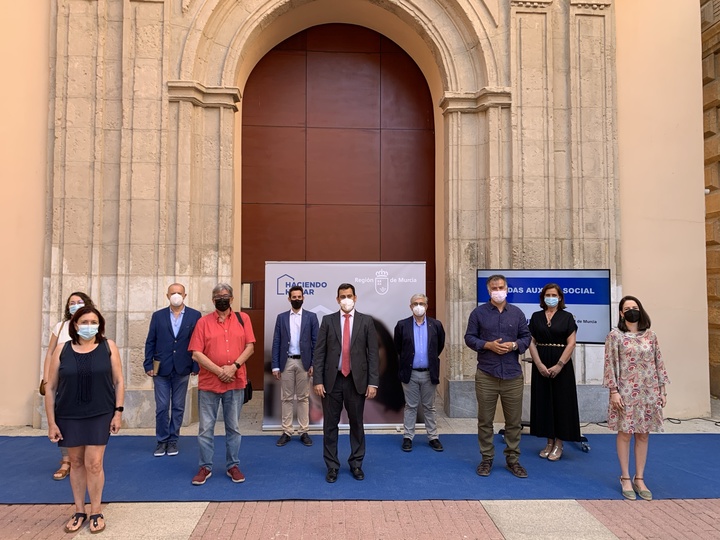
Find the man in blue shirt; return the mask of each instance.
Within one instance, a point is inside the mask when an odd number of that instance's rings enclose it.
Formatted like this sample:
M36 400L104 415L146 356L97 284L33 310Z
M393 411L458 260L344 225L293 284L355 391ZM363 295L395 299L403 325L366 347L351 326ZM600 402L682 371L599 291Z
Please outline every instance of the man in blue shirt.
M397 322L394 332L394 342L399 360L399 377L401 381L405 398L404 427L402 450L408 452L412 450L412 442L414 437L418 406L422 403L426 429L430 447L437 452L443 451L443 447L439 440L436 421L435 396L439 378L439 356L444 347L445 335L442 323L426 315L428 304L427 296L423 294L416 294L412 296L410 305L413 315Z
M187 390L190 373L197 374L199 368L192 358L192 352L188 351L189 342L196 324L201 316L200 312L184 305L186 295L183 284L175 283L168 287L167 295L170 305L153 313L145 346L144 369L147 375L153 378L156 404L156 431L157 445L153 455L157 457L166 455L173 456L178 454L179 431L183 421Z
M490 301L475 308L470 315L465 336L466 345L477 352L477 369L475 379L475 386L478 405L478 437L482 460L476 471L479 476L489 476L494 459L493 424L498 396L501 400L505 421L506 461L507 467L516 477L527 478L527 472L519 462L523 389L524 383L519 357L529 346L531 338L524 313L517 307L507 303L507 281L503 275L492 275L486 280Z

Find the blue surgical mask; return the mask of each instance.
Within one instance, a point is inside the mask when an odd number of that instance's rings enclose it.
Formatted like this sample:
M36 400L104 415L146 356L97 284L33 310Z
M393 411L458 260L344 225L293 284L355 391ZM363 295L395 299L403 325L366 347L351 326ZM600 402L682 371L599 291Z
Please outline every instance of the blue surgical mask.
M73 315L74 315L76 311L80 308L84 306L84 303L76 303L78 304L69 305L68 309L70 314Z
M549 307L555 307L557 306L559 302L559 298L557 297L548 297L547 295L544 299L545 304Z
M82 338L86 340L90 340L97 335L99 329L99 325L95 325L89 324L91 325L78 325L78 335Z

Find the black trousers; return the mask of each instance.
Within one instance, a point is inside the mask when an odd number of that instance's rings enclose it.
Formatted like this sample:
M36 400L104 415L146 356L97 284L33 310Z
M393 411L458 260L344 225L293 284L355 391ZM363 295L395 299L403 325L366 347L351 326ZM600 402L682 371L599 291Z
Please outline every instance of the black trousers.
M351 452L348 461L351 468L361 467L365 453L365 437L363 421L363 415L365 400L365 395L357 392L352 377L352 372L347 377L338 372L333 388L326 394L322 401L323 409L323 455L327 468L340 469L340 464L337 453L338 438L340 417L344 406L348 414Z

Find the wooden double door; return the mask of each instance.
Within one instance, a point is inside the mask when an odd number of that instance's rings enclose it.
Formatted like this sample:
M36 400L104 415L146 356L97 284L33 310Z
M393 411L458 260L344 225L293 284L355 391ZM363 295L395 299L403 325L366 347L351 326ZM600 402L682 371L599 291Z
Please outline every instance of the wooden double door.
M242 111L242 281L254 283L253 308L245 311L250 315L257 340L255 357L250 362L250 377L261 382L263 363L264 332L264 264L271 260L306 261L426 261L428 290L432 296L435 289L435 143L432 101L426 80L413 60L394 42L367 28L343 24L329 24L309 28L284 41L268 53L253 70L244 89Z

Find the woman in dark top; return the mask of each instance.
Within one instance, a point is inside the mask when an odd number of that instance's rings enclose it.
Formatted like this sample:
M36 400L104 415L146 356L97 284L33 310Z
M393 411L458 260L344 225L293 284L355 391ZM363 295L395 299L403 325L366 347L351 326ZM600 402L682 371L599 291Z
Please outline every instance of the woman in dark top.
M97 533L105 529L105 521L100 509L104 482L103 457L110 433L116 433L120 430L124 396L124 385L119 354L116 344L104 337L105 320L95 307L86 305L76 311L69 323L69 332L71 341L57 347L51 358L46 385L45 403L48 425L48 438L62 447L67 447L71 463L70 478L76 512L65 526L65 532L74 532L80 529L88 518L85 509L86 490L90 499L90 532Z
M543 310L533 313L529 326L533 338L529 348L533 362L531 384L531 407L530 430L532 435L547 438L547 446L539 453L540 457L555 461L561 458L563 450L563 441L581 441L575 376L571 356L575 348L577 326L572 314L565 311L564 296L562 290L558 285L552 283L545 286L540 295L540 306Z

